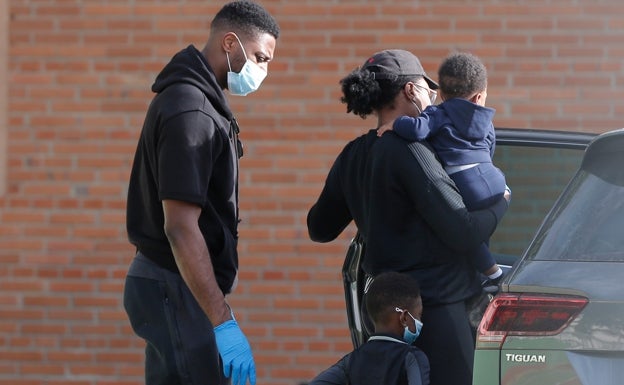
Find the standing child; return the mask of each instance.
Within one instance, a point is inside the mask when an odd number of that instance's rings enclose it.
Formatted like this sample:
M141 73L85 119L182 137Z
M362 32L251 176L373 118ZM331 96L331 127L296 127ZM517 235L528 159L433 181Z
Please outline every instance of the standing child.
M423 325L420 320L422 313L422 302L418 282L408 275L396 272L386 272L378 275L371 284L365 298L367 310L374 324L375 332L366 343L345 356L335 364L321 373L311 381L308 385L393 385L397 384L418 385L429 385L429 362L424 353L412 344L418 336Z
M503 173L491 163L495 145L495 133L492 121L495 110L484 106L487 95L487 70L479 58L469 53L455 53L448 56L441 65L438 72L439 89L443 103L425 108L417 118L403 116L379 128L378 135L382 135L387 130L392 129L400 136L409 141L418 141L427 140L435 150L442 163L459 190L466 206L471 211L485 208L497 202L508 188ZM476 268L488 278L483 284L488 291L495 291L503 273L490 252L486 241L479 248L473 256L472 261Z

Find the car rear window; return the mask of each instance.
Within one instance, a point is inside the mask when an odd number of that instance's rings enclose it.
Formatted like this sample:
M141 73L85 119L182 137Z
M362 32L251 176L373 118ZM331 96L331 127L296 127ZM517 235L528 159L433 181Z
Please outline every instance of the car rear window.
M620 181L609 177L609 170L602 167L602 175L599 177L586 171L581 171L574 179L540 231L539 235L527 253L527 259L540 260L601 261L624 261L624 188ZM605 168L612 167L614 176L621 174L621 164L614 164Z

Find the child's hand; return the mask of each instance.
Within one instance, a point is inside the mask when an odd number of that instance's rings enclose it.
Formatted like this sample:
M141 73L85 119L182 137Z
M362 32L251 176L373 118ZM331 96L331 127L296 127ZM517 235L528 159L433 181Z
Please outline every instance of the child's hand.
M394 121L389 121L391 122L385 123L378 128L377 131L377 136L380 137L382 136L384 132L388 131L393 129L393 125Z

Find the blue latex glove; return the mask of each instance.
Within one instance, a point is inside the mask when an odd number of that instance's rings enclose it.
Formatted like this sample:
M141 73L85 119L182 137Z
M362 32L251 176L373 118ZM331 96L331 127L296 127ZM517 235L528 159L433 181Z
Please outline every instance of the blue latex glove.
M223 362L224 375L232 380L232 385L245 385L248 378L251 385L256 385L256 376L255 365L250 346L247 339L238 325L235 319L231 319L217 326L214 330L217 346Z

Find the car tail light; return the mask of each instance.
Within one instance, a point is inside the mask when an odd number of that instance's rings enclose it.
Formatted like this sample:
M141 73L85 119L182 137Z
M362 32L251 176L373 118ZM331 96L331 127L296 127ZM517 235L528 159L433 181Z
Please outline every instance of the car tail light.
M489 305L479 326L477 341L487 343L498 343L499 349L508 335L554 335L560 333L582 310L588 302L585 297L533 295L504 293L496 296Z

